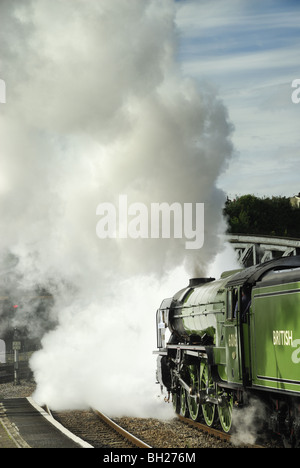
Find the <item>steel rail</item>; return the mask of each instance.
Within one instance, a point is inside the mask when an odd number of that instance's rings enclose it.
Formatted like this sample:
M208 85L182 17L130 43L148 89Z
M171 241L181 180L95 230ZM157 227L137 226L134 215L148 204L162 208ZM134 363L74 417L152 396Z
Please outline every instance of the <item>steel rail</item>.
M128 440L134 445L139 448L153 448L147 444L133 435L124 429L103 413L99 412L98 410L92 409L93 412L104 422L118 433Z
M231 434L222 431L212 427L210 427L197 421L193 421L192 419L181 416L183 415L177 414L178 418L184 423L188 425L192 426L200 430L201 431L211 435L216 438L230 442L231 440ZM254 444L243 444L244 446L254 448L264 448L263 446Z

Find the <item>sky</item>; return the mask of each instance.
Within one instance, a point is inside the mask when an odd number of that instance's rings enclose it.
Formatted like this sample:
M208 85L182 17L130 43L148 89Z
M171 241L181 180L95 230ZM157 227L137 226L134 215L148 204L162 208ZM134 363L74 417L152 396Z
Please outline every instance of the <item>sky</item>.
M232 138L235 150L235 155L226 172L219 177L218 184L230 197L251 193L257 196L292 196L300 192L300 134L299 130L300 104L292 103L292 81L300 78L300 2L287 0L183 0L178 2L177 24L179 28L179 59L185 74L196 78L199 82L208 81L227 107L230 120L234 126Z

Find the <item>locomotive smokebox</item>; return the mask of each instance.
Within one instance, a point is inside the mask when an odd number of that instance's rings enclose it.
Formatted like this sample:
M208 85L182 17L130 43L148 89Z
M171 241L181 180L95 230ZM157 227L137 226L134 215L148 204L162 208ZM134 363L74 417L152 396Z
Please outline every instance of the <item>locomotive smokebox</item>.
M189 280L189 287L193 287L198 286L198 285L207 283L215 280L215 278L192 278L190 279Z

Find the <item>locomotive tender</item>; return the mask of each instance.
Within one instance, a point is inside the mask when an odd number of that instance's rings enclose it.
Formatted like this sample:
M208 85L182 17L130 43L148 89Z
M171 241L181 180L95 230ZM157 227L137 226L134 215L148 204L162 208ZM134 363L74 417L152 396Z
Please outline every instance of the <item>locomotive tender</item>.
M270 428L281 435L290 444L299 446L300 434L300 256L280 258L245 269L223 273L218 281L212 278L192 279L187 287L178 292L171 298L164 300L157 312L157 381L171 394L175 411L196 420L203 418L208 426L213 425L218 416L220 424L226 433L232 429L233 408L245 406L251 395L258 397L265 403L267 410L266 420ZM166 344L165 329L169 328L170 338Z

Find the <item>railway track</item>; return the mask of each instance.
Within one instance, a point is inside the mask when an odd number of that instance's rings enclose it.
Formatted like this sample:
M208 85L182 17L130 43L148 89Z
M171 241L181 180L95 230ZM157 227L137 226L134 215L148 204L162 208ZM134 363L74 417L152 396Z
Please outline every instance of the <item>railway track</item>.
M234 436L216 428L210 427L198 421L194 421L189 418L178 415L171 421L161 421L152 419L134 418L116 418L116 422L97 410L91 410L89 411L66 411L58 413L54 411L53 415L58 421L72 432L96 448L180 448L223 447L229 447L266 448L265 446L254 443L249 443L233 441ZM196 436L201 433L204 434L204 439ZM203 444L203 442L206 436L206 440ZM180 434L182 437L180 441Z
M95 448L109 449L126 448L151 448L151 446L145 443L126 430L124 429L104 414L96 410L91 410L89 411L74 411L52 412L52 415L55 419L72 432L87 442Z
M123 438L130 442L134 447L143 448L151 448L151 446L147 444L120 426L115 422L111 419L102 413L96 410L92 410L105 424L111 428L118 434Z
M214 437L227 442L230 443L232 442L232 435L224 432L224 431L211 427L207 426L207 425L197 421L194 421L189 418L184 417L180 415L177 415L179 420L188 425L194 427L199 430L211 435ZM250 448L265 448L264 446L256 444L252 444L251 443L247 444L243 444L243 446Z
M183 423L196 428L201 431L206 433L212 435L212 436L225 441L230 442L231 438L230 434L226 433L222 431L206 425L199 422L194 421L189 418L179 415L177 415L178 419L183 422Z
M205 447L228 447L228 438L224 437L220 437L220 433L216 431L209 434L202 428L200 432L198 427L188 424L189 420L175 418L169 421L162 421L154 419L138 418L118 418L114 421L97 411L65 411L61 412L53 412L54 418L73 433L87 442L95 448L163 448L167 449L174 448L181 448L190 449Z

